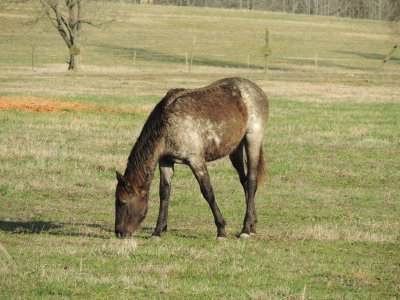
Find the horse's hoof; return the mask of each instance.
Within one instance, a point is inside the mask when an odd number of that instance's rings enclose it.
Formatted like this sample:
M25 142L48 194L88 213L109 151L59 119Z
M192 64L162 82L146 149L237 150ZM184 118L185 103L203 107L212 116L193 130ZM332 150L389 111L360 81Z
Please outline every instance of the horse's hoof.
M217 240L220 241L226 241L227 239L227 237L225 236L221 236L217 237Z
M159 236L151 236L151 238L150 239L154 241L161 241L161 237Z
M250 234L246 233L241 233L239 236L240 239L249 239L250 238Z

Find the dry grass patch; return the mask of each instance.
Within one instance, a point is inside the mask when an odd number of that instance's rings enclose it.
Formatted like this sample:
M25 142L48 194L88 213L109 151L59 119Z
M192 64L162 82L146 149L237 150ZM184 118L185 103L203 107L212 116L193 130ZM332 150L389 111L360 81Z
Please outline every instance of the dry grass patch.
M11 18L24 19L31 18L27 15L25 15L18 13L19 14L8 13L0 13L0 17L5 18Z
M267 82L259 82L260 85L268 95L281 98L290 98L299 101L322 102L320 103L333 102L346 102L351 101L352 103L397 102L400 97L400 89L396 89L391 86L353 86L346 84L339 84L318 82L314 83L278 81L271 81Z
M7 261L8 263L13 264L14 264L14 262L12 258L4 246L0 243L0 261L1 263L1 258Z
M128 239L111 239L104 243L101 247L103 253L108 253L111 255L113 255L124 258L128 258L133 255L136 251L138 244L136 240L132 238Z
M304 227L294 231L292 235L292 238L304 240L332 241L360 242L375 243L394 243L398 238L398 234L396 234L391 231L385 233L381 232L376 232L372 228L368 230L363 230L354 226L347 226L346 228L342 228L338 226L323 224L318 224L310 226Z

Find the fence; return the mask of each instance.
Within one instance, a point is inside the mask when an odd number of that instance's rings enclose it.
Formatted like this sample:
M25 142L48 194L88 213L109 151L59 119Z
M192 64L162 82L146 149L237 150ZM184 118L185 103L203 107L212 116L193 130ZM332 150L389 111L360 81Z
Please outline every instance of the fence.
M381 57L369 58L329 57L317 53L313 53L308 56L296 56L274 55L269 56L269 61L266 65L265 58L261 53L249 52L236 53L231 54L217 53L197 52L195 46L195 39L194 37L191 47L184 52L172 53L157 53L147 52L143 49L113 50L111 53L109 48L98 46L88 46L81 54L81 63L95 64L93 56L102 56L104 60L111 58L116 61L116 66L121 65L127 66L135 70L139 70L144 64L151 68L157 68L159 64L182 66L179 70L189 73L195 72L195 66L226 67L247 70L251 69L268 71L268 67L277 70L285 64L292 66L293 69L305 66L312 69L317 73L321 67L331 67L340 64L351 65L355 68L362 69L375 69L385 59L384 55ZM33 70L44 64L53 63L64 63L70 57L65 48L57 52L49 52L47 48L33 44L29 47L20 48L21 50L12 52L0 50L0 64L11 64L28 66ZM400 59L396 57L390 61L390 64L400 64Z

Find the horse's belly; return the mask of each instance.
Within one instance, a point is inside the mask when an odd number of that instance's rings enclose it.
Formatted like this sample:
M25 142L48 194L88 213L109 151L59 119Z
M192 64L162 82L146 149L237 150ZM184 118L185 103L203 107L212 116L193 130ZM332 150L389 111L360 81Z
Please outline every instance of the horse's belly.
M204 157L206 162L207 161L211 161L216 160L225 156L226 156L236 149L240 142L240 140L236 142L238 143L224 144L220 144L218 139L214 139L216 140L209 141L211 142L205 150Z
M208 130L205 128L202 135L203 137L204 148L203 150L205 160L208 161L216 160L229 154L234 150L235 150L242 140L244 136L246 128L244 122L241 122L241 120L237 120L229 124L224 124L218 127L213 130Z

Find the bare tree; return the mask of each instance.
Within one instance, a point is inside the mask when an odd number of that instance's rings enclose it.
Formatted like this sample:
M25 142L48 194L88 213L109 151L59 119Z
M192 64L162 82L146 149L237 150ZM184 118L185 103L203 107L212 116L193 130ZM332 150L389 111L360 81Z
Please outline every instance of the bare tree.
M79 67L80 49L80 36L82 28L84 8L84 4L85 0L38 0L42 8L41 14L37 20L42 17L46 17L60 34L69 50L68 70L77 71Z
M0 9L11 6L27 5L29 3L36 3L40 6L36 16L30 21L25 24L27 25L34 26L43 19L48 19L61 36L69 50L70 57L68 63L68 70L78 70L79 65L80 45L80 36L83 22L95 26L93 23L83 20L84 9L84 5L87 0L0 0Z

